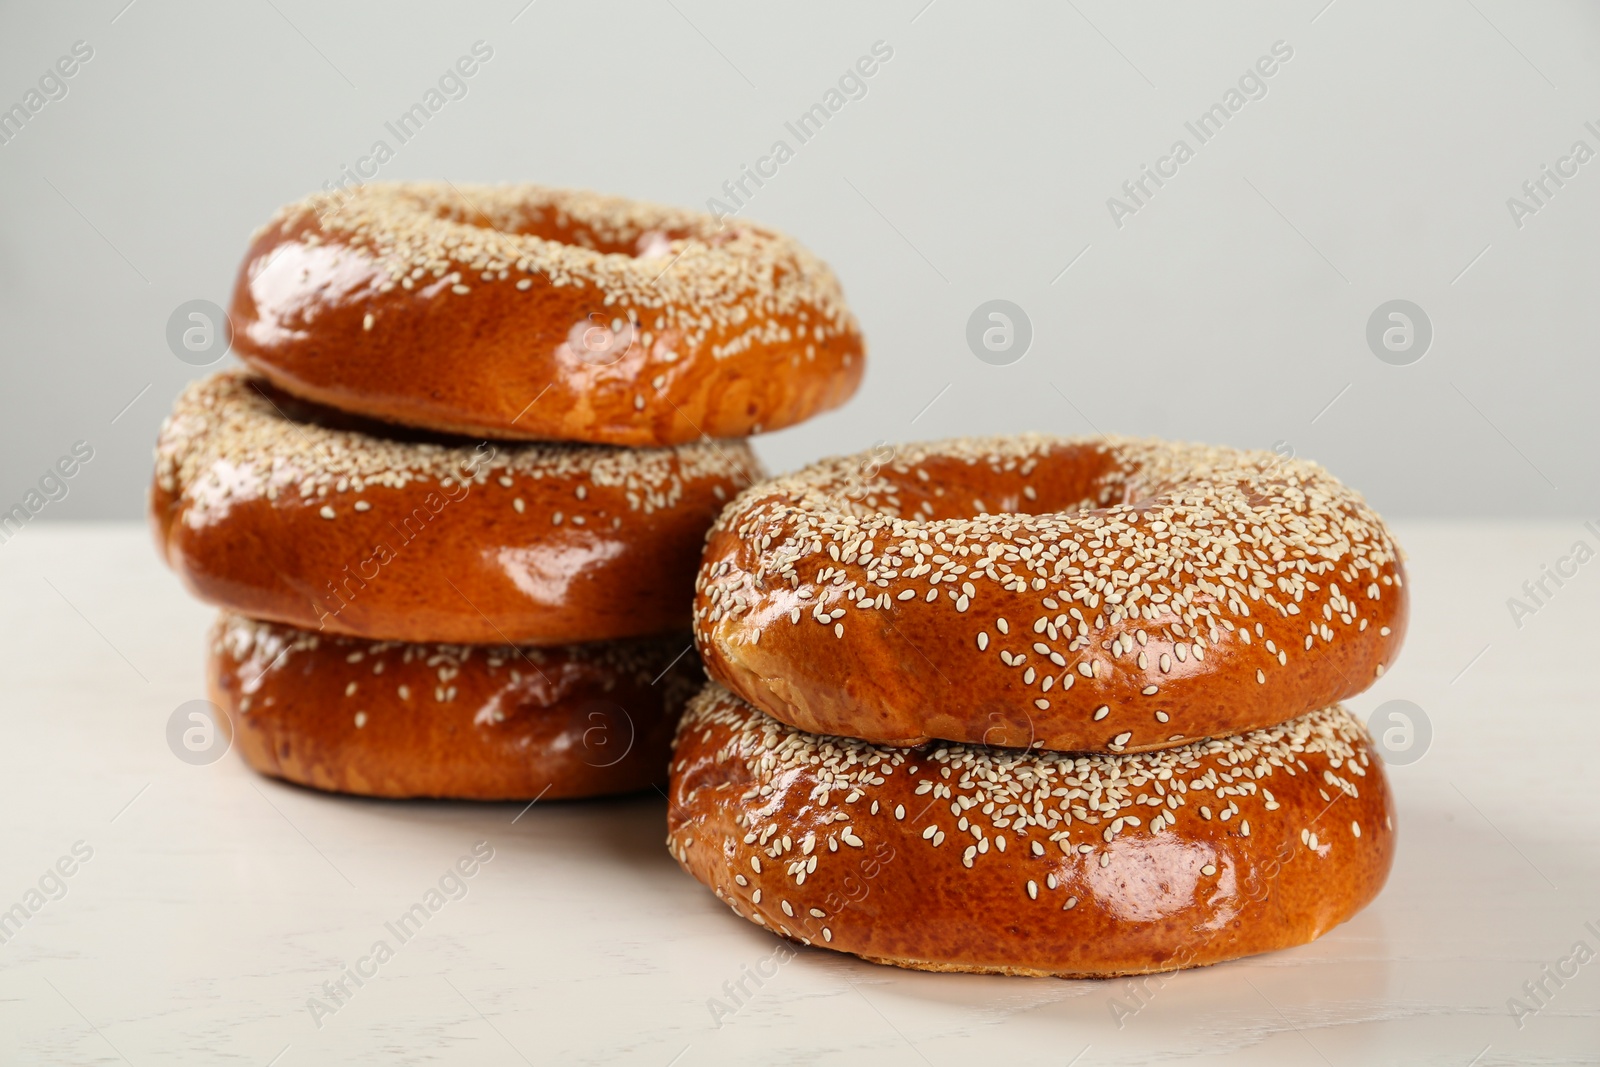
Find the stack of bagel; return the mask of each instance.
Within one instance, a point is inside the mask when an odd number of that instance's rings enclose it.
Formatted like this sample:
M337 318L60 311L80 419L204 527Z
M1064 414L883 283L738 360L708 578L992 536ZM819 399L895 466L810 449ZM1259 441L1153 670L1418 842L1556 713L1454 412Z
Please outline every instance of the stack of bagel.
M668 784L668 844L677 861L740 915L790 940L918 969L1095 977L1167 971L1305 943L1348 918L1378 894L1393 860L1395 819L1381 761L1366 730L1338 702L1366 689L1398 655L1408 613L1404 565L1395 540L1362 498L1315 464L1272 454L1139 439L1014 436L878 448L765 481L744 437L796 423L848 400L865 367L861 335L831 271L793 241L759 225L579 192L440 184L378 184L317 195L282 209L257 233L240 271L229 319L244 366L193 383L161 429L151 507L162 554L196 595L223 608L210 648L209 689L247 762L261 772L321 789L376 796L523 799L592 796Z
M1408 617L1403 562L1393 538L1363 499L1316 465L1275 455L1148 440L1025 436L947 441L832 459L744 491L713 526L698 577L693 632L711 680L691 702L678 730L671 773L668 844L679 863L740 915L786 938L918 970L1103 977L1174 970L1305 943L1351 916L1379 892L1393 857L1395 820L1380 758L1363 726L1336 702L1367 688L1396 657Z
M239 273L230 313L234 351L246 365L193 383L179 398L160 435L150 507L162 555L197 596L223 609L210 645L209 690L246 761L258 771L317 788L365 795L513 799L602 795L664 783L674 724L703 677L689 635L694 577L706 531L725 504L761 476L745 436L790 425L845 401L858 386L864 363L860 335L830 270L790 239L757 225L590 194L527 186L474 187L442 183L373 185L314 196L283 208L256 234Z

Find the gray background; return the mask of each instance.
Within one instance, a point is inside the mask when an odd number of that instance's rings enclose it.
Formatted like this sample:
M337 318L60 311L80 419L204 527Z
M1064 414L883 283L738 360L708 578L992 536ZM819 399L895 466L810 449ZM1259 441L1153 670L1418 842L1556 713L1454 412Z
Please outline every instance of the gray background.
M141 512L156 427L175 393L199 371L174 358L163 339L168 314L193 297L226 303L247 236L277 205L315 189L350 164L477 39L494 47L493 60L382 170L381 179L530 180L700 207L784 131L880 38L895 55L743 212L796 234L837 269L870 341L869 372L848 408L758 442L775 469L889 440L1025 430L1151 434L1295 451L1324 463L1390 513L1448 515L1593 514L1600 510L1600 467L1593 459L1599 159L1590 162L1518 229L1505 201L1581 138L1600 151L1584 120L1600 121L1600 11L1592 4L1477 0L1198 5L932 3L764 5L658 0L624 4L542 0L436 6L260 0L235 5L113 0L108 3L10 6L0 13L0 107L10 107L75 40L89 41L95 56L0 154L0 511L11 506L76 439L89 439L97 454L40 519L136 517ZM1254 100L1119 229L1105 202L1176 139L1279 39L1295 51ZM1430 352L1410 367L1380 363L1364 340L1369 313L1394 297L1419 303L1436 331ZM1032 349L1008 367L980 363L964 340L972 309L994 297L1018 303L1033 321Z

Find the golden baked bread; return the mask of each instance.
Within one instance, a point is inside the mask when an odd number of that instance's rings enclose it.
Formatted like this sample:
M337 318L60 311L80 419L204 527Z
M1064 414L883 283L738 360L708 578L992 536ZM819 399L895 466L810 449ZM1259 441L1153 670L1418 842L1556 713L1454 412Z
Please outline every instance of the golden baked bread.
M1362 725L1341 708L1322 709L1265 730L1151 753L1078 755L931 742L909 750L805 733L774 720L712 682L691 701L677 732L669 791L669 848L680 864L741 916L784 937L898 966L930 970L1083 977L1135 974L1198 966L1309 942L1352 916L1379 892L1390 868L1394 846L1393 812L1384 774Z
M830 269L791 239L751 222L575 191L529 185L477 186L446 183L370 183L353 190L317 194L283 208L257 233L240 269L231 310L234 352L281 387L307 399L391 422L475 436L659 446L778 430L841 404L855 392L865 366L861 335Z
M744 442L708 442L651 450L576 445L473 442L397 430L294 399L246 373L229 372L194 383L180 396L160 435L151 507L158 542L167 561L200 599L252 617L373 638L420 641L561 644L667 632L687 626L695 570L706 530L720 509L760 469Z
M1362 691L1394 660L1402 640L1408 609L1401 554L1383 524L1361 498L1315 464L1264 453L1137 439L1079 439L1025 435L901 446L825 461L744 491L711 529L697 583L694 633L709 674L774 717L808 731L908 746L930 738L1065 751L1136 752L1273 725Z
M231 725L234 744L251 767L264 774L323 790L371 796L514 800L584 797L640 790L664 782L673 727L702 676L686 635L553 648L379 642L318 634L223 613L213 632L209 663L210 695Z

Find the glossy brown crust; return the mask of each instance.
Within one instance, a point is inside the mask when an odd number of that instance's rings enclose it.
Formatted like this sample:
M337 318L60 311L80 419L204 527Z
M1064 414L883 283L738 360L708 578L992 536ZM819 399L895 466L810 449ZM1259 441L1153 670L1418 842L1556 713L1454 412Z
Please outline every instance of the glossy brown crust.
M934 738L1065 751L1136 752L1272 725L1365 690L1399 652L1408 614L1403 563L1389 532L1359 497L1313 464L1254 453L1137 439L1085 440L1026 435L906 446L831 460L751 488L725 510L710 533L697 584L695 636L709 674L771 715L805 730L906 746Z
M372 796L506 800L576 798L635 791L664 783L673 728L702 675L693 656L681 656L687 636L560 648L427 645L328 637L224 614L213 631L208 670L211 697L232 724L233 742L249 765L261 773L321 790Z
M282 388L304 398L385 421L465 435L652 446L743 436L789 426L843 403L858 387L865 365L862 338L827 267L782 236L735 218L720 230L709 216L529 187L521 204L518 189L418 185L365 187L347 204L321 196L284 209L255 237L240 269L230 312L235 353ZM659 239L654 258L635 258L639 244Z
M398 438L367 424L350 430L351 420L302 403L246 377L224 375L190 388L163 432L150 504L156 539L166 560L199 599L242 614L335 633L409 641L562 644L669 632L687 626L694 574L707 526L758 466L742 442L715 442L650 453L582 446L449 443L450 447ZM248 410L231 424L221 416ZM252 397L271 397L265 410Z
M1199 966L1310 942L1374 899L1386 879L1394 850L1393 811L1381 765L1359 723L1339 708L1315 713L1273 731L1161 753L1074 759L1066 756L932 744L908 751L798 733L713 685L692 701L677 734L670 791L668 847L689 873L712 889L738 914L793 940L915 969L1102 978ZM1070 822L1042 819L1064 802L1077 814ZM1031 792L1040 784L1076 792L1068 800Z

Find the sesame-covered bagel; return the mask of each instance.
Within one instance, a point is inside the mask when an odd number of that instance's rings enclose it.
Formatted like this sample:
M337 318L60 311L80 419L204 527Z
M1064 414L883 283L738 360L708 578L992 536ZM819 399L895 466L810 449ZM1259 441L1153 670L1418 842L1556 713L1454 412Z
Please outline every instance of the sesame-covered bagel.
M759 469L744 443L710 441L667 449L640 450L583 445L479 443L398 431L297 400L246 374L231 372L196 382L180 396L159 437L151 507L164 556L198 597L240 613L308 628L395 640L557 644L659 633L685 628L704 532L724 505Z
M664 783L674 726L702 676L685 635L551 648L403 643L323 635L224 613L213 630L209 662L210 693L232 726L234 744L254 770L318 789L373 796L499 800L593 796L637 790Z
M256 236L240 270L233 299L234 351L281 387L308 399L387 421L468 435L648 446L745 435L788 426L841 404L854 393L865 367L861 335L830 269L791 239L754 223L594 194L532 186L458 186L448 183L374 183L352 190L319 194L282 208Z
M1399 651L1407 612L1400 551L1362 498L1314 464L1263 453L1136 439L1076 439L1025 435L916 445L829 460L749 489L724 511L709 535L697 585L695 636L710 675L773 716L806 730L905 746L933 738L1070 751L1138 752L1275 724L1364 690Z
M1107 976L1181 969L1310 942L1351 916L1379 893L1391 865L1394 842L1391 800L1380 764L1361 725L1340 707L1322 709L1270 728L1151 753L1076 755L931 742L910 750L803 732L779 723L713 683L692 700L677 731L669 791L669 850L738 914L787 938L915 969L1036 975Z

